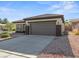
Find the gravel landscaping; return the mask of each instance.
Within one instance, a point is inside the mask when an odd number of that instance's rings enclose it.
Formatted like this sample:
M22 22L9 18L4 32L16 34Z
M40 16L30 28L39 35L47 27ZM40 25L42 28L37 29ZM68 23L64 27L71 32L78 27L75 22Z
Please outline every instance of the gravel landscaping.
M42 51L38 57L41 58L61 58L59 57L63 58L74 57L79 57L79 36L71 35L67 35L69 36L65 36L57 37L56 40L54 40Z

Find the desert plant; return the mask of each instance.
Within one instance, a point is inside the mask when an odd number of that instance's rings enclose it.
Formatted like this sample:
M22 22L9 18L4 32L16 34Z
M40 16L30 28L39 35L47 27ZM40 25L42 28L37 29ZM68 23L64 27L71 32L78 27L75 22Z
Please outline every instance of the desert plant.
M65 30L68 31L72 31L72 22L70 21L65 21Z
M75 33L75 35L79 35L79 31Z
M79 29L73 29L73 33L76 35L79 35Z

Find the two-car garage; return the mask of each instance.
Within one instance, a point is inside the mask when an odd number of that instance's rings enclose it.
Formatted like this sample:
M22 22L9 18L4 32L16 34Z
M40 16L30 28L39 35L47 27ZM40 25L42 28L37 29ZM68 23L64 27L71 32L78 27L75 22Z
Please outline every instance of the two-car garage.
M64 27L63 23L64 25L64 20L63 15L54 15L50 14L46 14L44 15L40 15L28 18L24 19L27 20L26 23L27 27L29 28L28 31L26 30L27 31L29 35L48 35L61 36L64 31L64 30L63 26ZM29 27L28 25L29 23Z
M41 21L43 22L39 21L41 22L30 22L30 34L35 35L56 35L56 21Z

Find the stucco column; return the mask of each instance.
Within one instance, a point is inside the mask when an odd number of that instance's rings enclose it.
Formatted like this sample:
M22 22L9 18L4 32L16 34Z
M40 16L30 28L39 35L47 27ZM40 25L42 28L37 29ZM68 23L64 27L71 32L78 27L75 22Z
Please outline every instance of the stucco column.
M25 34L28 35L29 35L29 27L30 25L27 20L25 23Z

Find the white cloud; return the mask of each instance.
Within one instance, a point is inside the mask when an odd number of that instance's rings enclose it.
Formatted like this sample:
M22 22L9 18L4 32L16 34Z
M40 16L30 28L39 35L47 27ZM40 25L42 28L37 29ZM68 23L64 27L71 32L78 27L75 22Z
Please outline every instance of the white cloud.
M61 8L61 6L59 5L53 5L46 10L50 10L48 11L53 10Z
M74 10L76 7L76 5L74 1L73 2L71 1L66 1L64 2L60 2L59 4L55 4L51 6L47 9L49 11L54 10L54 13L68 13L69 12L70 14L71 11L75 12L75 10Z
M0 7L0 15L2 13L3 14L7 14L5 15L11 14L11 13L16 11L16 9L9 8L5 7Z
M74 8L75 6L75 2L71 2L73 1L69 2L63 2L63 6L64 10L69 10Z
M27 11L23 9L16 9L5 7L0 7L0 16L1 14L8 15L24 15Z
M0 18L8 18L10 20L16 20L21 19L27 16L29 16L30 12L23 9L16 9L5 7L0 7Z

